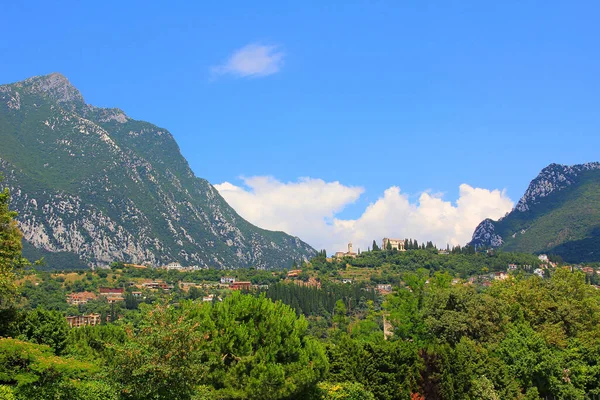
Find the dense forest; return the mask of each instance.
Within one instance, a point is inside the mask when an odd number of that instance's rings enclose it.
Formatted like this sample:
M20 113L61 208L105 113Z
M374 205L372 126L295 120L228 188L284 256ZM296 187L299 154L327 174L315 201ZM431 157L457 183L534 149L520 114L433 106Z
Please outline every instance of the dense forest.
M208 270L185 273L151 269L134 270L116 262L111 270L53 273L37 269L21 257L21 235L8 208L9 192L0 192L0 400L11 399L195 399L583 399L600 399L600 295L595 285L596 269L591 276L571 267L546 269L543 277L531 273L540 263L534 255L493 252L476 253L471 249L454 249L442 256L432 246L422 245L405 252L374 249L355 258L332 260L321 253L310 262L297 265L302 272L290 280L286 271L273 272L247 269L226 272L257 285L255 290L243 292L217 288L223 271ZM104 286L126 286L124 302L110 304L100 299L76 306L67 304L65 297L70 292L92 291ZM173 285L169 292L149 291L140 299L134 298L128 282L137 280L162 280ZM101 312L101 324L70 329L64 315ZM506 271L508 263L519 267L501 280L489 279L490 273ZM202 282L206 285L183 290L177 281ZM377 291L377 284L390 284L394 290ZM201 301L211 293L213 301Z

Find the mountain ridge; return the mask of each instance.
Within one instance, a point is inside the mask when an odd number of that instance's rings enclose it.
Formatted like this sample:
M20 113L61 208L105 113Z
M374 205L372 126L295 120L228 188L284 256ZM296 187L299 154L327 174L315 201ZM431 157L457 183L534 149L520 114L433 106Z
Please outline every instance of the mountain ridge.
M13 195L13 203L20 215L19 223L29 245L48 256L61 253L73 253L88 265L103 265L115 260L159 265L172 261L225 268L255 266L265 268L286 267L295 260L312 256L316 251L296 237L258 228L241 218L226 202L209 182L194 175L173 137L167 130L147 122L134 120L117 108L100 108L86 104L80 92L62 74L54 73L49 75L33 77L20 82L0 86L0 139L4 145L0 152L0 168Z
M568 262L600 261L600 252L595 251L595 246L600 243L600 162L590 162L583 164L571 165L551 164L543 169L531 182L526 191L512 211L497 221L487 219L481 222L475 230L470 245L478 247L498 248L508 251L520 251L536 253L549 253L563 256Z

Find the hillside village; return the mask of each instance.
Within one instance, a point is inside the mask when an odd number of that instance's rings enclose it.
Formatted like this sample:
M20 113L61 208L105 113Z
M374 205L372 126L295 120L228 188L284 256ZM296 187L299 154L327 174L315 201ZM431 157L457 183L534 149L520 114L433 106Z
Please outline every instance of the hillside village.
M28 271L22 279L26 289L32 290L46 280L61 282L61 290L64 294L64 305L58 308L65 310L65 317L70 327L77 327L107 323L124 317L129 310L136 310L141 303L152 303L162 298L179 299L197 299L204 302L220 301L234 290L249 293L268 293L270 286L280 284L288 284L321 290L323 283L361 287L363 291L376 293L381 299L404 285L401 271L395 271L395 267L384 260L411 254L425 255L439 262L446 262L455 258L463 259L468 256L434 248L407 250L408 241L384 238L381 243L386 250L372 250L358 254L353 251L353 245L349 243L347 252L337 252L332 258L321 255L290 270L266 271L259 269L229 271L229 275L223 270L192 266L186 268L176 261L159 268L150 268L145 265L114 263L110 270L60 272L52 273ZM452 285L475 285L488 288L495 281L502 281L523 274L547 278L555 269L559 268L583 272L590 284L600 289L600 270L599 266L570 265L553 261L546 255L527 257L527 263L507 262L504 266L496 264L484 267L472 274L456 273L450 275ZM494 251L484 251L470 256L486 261L494 259ZM360 263L374 256L381 260L378 266L362 267Z

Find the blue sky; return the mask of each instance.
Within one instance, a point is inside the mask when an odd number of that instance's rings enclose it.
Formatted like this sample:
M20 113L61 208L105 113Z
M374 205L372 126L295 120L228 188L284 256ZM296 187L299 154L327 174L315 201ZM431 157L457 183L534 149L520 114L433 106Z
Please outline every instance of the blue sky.
M254 195L259 190L239 178L271 176L280 183L270 194L305 177L362 189L359 195L346 196L319 215L331 226L332 219L353 220L360 218L370 205L384 198L385 191L396 186L416 208L423 193L440 194L456 208L461 183L476 188L507 190L502 194L516 202L536 174L551 162L571 164L598 160L599 132L600 54L598 50L600 4L596 2L534 1L483 2L479 1L409 2L374 1L232 2L158 2L15 2L1 5L0 82L6 83L56 71L65 74L92 105L122 108L130 117L150 121L171 131L196 174L216 184L229 183ZM230 62L243 49L260 50L266 64L251 64L259 72L249 76ZM286 226L274 226L241 210L241 214L262 226L291 230L305 209L299 208ZM237 199L225 197L237 208L265 198L258 196ZM413 234L398 221L399 228L380 236ZM322 246L339 246L345 234ZM506 205L503 201L494 215L505 212ZM326 185L321 192L336 189Z

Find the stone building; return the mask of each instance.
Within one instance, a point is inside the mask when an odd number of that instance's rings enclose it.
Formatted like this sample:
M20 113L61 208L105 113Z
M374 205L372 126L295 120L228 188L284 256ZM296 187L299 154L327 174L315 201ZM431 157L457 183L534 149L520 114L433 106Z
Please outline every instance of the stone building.
M100 319L100 314L88 314L90 315L74 316L67 316L66 318L67 322L71 328L75 328L83 326L88 326L86 325L92 326L100 324L101 320Z
M348 252L336 252L335 255L336 258L350 257L355 258L357 255L357 253L353 252L353 246L351 242L348 245Z
M388 242L391 246L391 248L400 251L405 251L405 240L403 239L397 239L383 238L382 245L382 250L384 250L388 249Z

